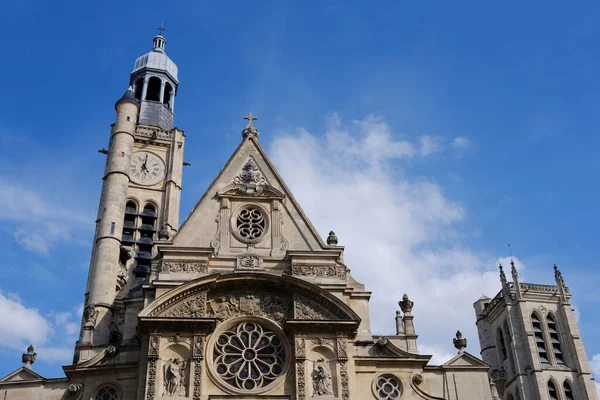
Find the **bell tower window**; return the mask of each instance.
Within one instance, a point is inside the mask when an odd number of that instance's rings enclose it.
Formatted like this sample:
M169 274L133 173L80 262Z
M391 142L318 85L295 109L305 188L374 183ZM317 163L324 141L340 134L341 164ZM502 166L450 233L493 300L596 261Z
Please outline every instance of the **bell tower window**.
M137 266L134 271L136 275L141 276L149 274L152 257L152 252L154 244L154 235L156 231L156 221L158 217L156 209L153 205L146 205L143 210L139 215L139 217L137 229L139 233L139 237L137 241L138 249L136 257Z
M505 342L503 332L501 328L498 328L497 335L501 357L502 361L507 359L507 351Z
M573 391L570 384L566 381L565 381L563 385L563 386L565 397L566 400L574 400L574 398Z
M535 340L537 347L539 357L542 364L549 364L548 356L541 323L540 319L538 315L534 313L531 318L532 318L532 322Z
M171 84L167 81L165 85L164 96L162 102L165 107L170 108L171 108L171 93L173 92L173 88Z
M144 79L142 78L140 78L135 81L134 86L135 97L138 101L142 99L143 88L144 84Z
M550 381L548 383L548 389L549 399L552 400L558 400L558 395L554 382Z
M135 235L137 212L137 207L135 203L129 200L126 204L122 235L122 244L126 246L132 246L135 241L134 235Z
M548 314L547 319L547 325L551 344L556 363L559 364L565 364L563 354L561 348L561 344L558 330L554 315Z
M152 77L149 79L148 86L146 96L146 100L153 101L157 101L157 102L161 101L160 97L161 89L161 79L157 77Z

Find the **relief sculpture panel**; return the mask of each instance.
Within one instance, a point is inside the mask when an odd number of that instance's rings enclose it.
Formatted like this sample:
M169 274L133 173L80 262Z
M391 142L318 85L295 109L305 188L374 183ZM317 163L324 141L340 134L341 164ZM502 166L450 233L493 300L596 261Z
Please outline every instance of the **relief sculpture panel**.
M281 296L273 294L252 292L239 292L216 297L208 301L207 316L216 318L220 321L239 316L261 316L275 321L280 322L289 317L291 308L287 299Z

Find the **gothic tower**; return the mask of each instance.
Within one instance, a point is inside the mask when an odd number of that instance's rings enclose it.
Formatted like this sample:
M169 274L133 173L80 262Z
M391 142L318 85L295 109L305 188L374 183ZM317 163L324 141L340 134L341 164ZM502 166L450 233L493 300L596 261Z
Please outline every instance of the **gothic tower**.
M573 309L570 304L571 295L558 268L554 266L556 286L525 283L521 283L513 261L511 261L512 282L508 282L502 266L500 264L500 278L503 289L492 299L483 297L474 303L482 358L490 367L490 376L504 400L557 399L571 400L576 399L596 400L598 398L584 346L578 328Z
M135 321L126 321L126 304L131 301L142 282L150 273L152 258L156 255L155 242L167 240L175 233L178 226L185 135L174 126L174 103L178 88L177 66L165 53L166 41L161 32L153 40L153 49L136 60L130 78L130 87L116 104L116 121L112 126L106 158L106 162L87 286L84 313L80 338L75 355L76 362L82 362L92 357L108 345L121 343L124 339L123 335L129 323L135 325Z

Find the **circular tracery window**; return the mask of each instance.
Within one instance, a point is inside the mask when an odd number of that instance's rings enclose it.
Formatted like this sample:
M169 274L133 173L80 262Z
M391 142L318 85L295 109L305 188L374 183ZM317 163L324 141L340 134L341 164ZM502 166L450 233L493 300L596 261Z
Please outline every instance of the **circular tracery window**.
M387 375L379 377L375 382L374 390L378 399L387 400L392 399L396 399L400 398L402 388L400 382L396 377Z
M118 394L117 389L111 386L107 386L99 389L95 397L95 400L118 400Z
M213 362L216 374L232 388L244 391L254 391L265 388L271 384L284 373L285 365L285 345L277 334L254 321L239 323L224 331L218 336L214 345Z
M244 206L238 211L237 216L234 222L234 230L240 240L247 242L257 242L262 238L267 228L267 219L264 212L261 208L254 206Z

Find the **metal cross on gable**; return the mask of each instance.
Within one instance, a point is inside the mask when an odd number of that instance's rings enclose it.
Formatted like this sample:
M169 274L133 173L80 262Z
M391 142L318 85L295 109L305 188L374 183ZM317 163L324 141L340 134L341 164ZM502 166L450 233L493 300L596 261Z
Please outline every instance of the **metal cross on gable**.
M243 119L250 121L248 123L249 126L253 125L253 121L258 119L257 117L252 114L252 112L249 112L248 115L243 117Z

